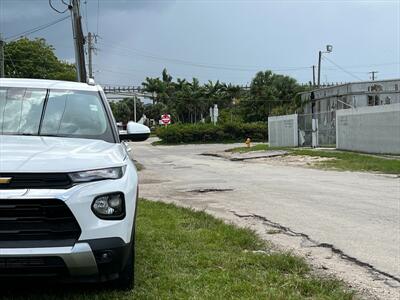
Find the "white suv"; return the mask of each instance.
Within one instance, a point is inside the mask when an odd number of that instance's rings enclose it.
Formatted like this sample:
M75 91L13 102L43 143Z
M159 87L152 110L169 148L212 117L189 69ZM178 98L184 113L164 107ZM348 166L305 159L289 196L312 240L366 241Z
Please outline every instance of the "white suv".
M135 217L138 192L138 181L136 169L128 154L128 150L122 140L146 140L150 132L146 126L141 132L120 135L106 98L100 86L72 82L26 79L0 79L0 280L12 276L54 276L64 279L99 281L113 280L121 288L131 288L133 283Z

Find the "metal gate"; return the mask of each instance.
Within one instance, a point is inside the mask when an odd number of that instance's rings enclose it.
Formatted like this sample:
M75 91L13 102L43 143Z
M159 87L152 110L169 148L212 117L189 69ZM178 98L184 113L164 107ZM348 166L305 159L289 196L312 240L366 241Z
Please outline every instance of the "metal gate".
M316 113L304 114L298 114L299 146L320 147L336 147L336 111L332 109L332 111Z

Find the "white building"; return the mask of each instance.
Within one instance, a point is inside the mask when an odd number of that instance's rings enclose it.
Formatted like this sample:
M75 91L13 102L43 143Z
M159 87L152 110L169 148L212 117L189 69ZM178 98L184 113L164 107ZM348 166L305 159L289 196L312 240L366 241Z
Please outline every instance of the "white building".
M319 88L309 92L302 93L301 97L302 101L307 103L304 107L304 113L316 113L349 108L354 108L366 106L371 106L400 103L400 79L394 79L392 80L370 81L349 83L321 88Z
M318 88L309 92L305 92L301 94L301 99L304 104L302 112L299 115L299 128L301 145L307 146L311 146L312 142L312 119L317 120L318 132L318 140L317 144L321 146L334 146L336 143L336 110L345 109L384 105L400 103L400 79L388 80L357 82Z

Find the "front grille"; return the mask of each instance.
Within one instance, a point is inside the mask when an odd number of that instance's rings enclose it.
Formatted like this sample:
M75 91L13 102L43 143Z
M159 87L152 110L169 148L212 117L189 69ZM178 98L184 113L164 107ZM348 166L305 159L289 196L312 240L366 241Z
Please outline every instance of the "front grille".
M0 199L0 245L9 241L16 241L20 243L24 241L39 241L43 240L52 241L64 241L69 245L73 245L75 241L79 238L81 231L80 227L78 223L70 210L64 202L58 199Z
M0 184L0 189L27 189L25 188L34 189L40 188L59 189L66 189L72 187L72 182L68 175L64 173L1 173L0 178L10 178L10 182Z
M38 276L64 276L68 274L68 270L62 258L58 257L0 257L0 276L29 276L33 275Z

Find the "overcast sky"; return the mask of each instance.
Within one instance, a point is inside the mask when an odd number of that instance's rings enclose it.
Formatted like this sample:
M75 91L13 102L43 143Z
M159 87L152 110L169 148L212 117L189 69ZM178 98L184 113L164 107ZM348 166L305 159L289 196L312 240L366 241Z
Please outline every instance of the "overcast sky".
M81 10L84 31L98 34L98 52L94 59L96 81L105 84L140 84L146 76L158 77L165 66L173 77L198 78L203 82L208 80L247 84L258 70L272 69L281 74L289 75L304 83L313 79L311 66L317 64L319 50L324 50L326 44L333 44L333 50L322 62L321 82L336 82L369 80L369 71L378 71L378 79L400 78L400 0L386 1L246 1L190 1L81 0ZM0 0L0 31L6 38L63 17L70 13L59 14L51 9L47 0ZM74 54L70 18L28 37L43 37L55 47L58 57L74 62ZM60 10L66 8L60 0L52 0L53 5Z

